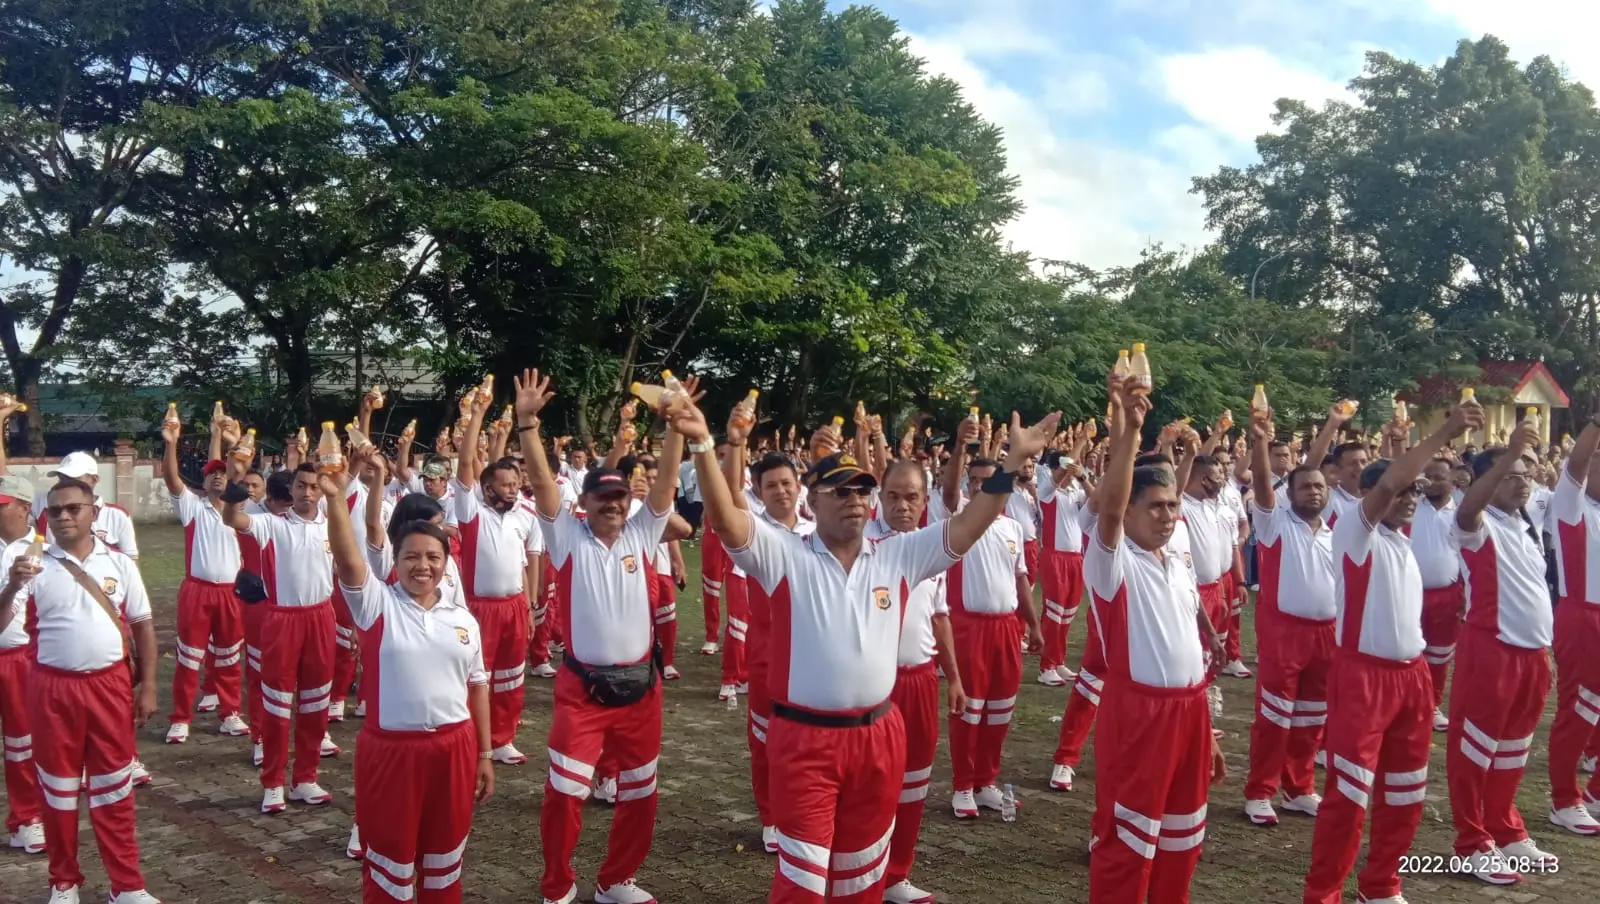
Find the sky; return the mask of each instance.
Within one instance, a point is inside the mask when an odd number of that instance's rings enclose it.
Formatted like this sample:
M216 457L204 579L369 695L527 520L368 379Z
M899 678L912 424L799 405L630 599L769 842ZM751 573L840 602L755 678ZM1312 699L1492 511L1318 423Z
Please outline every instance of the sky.
M1008 160L1027 210L1006 229L1010 242L1036 256L1104 267L1130 263L1150 243L1193 249L1208 242L1200 198L1190 193L1191 179L1226 165L1246 165L1254 159L1254 137L1270 129L1273 102L1285 95L1315 104L1348 96L1345 85L1360 72L1364 53L1375 49L1434 65L1445 60L1460 40L1492 33L1506 42L1519 62L1548 54L1589 86L1600 86L1600 57L1592 53L1592 37L1600 28L1600 4L1587 0L1013 0L878 0L874 5L898 20L930 72L953 78L981 115L1004 129Z

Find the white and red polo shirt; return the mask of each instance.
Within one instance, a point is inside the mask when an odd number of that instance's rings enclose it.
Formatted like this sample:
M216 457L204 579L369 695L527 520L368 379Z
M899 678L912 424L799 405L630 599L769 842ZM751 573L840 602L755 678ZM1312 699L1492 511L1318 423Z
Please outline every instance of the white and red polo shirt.
M645 661L652 648L654 618L649 596L649 583L655 579L649 560L662 539L671 511L654 512L646 505L626 521L621 534L609 546L594 535L588 523L564 508L554 519L540 516L539 523L556 577L556 597L570 653L576 660L591 666L623 665Z
M484 503L476 485L470 489L452 481L460 540L461 565L468 600L504 599L523 593L525 569L531 555L541 552L534 508L518 502L501 514Z
M1359 504L1332 529L1338 603L1337 642L1340 649L1400 662L1418 660L1425 646L1421 628L1423 604L1421 572L1407 535L1381 524L1369 525Z
M1252 504L1253 520L1257 542L1258 579L1261 605L1307 621L1334 623L1337 615L1331 531L1324 522L1314 526L1302 519L1288 506L1277 504L1264 511Z
M220 510L208 500L186 488L173 496L174 508L184 529L186 576L197 580L217 584L231 584L237 577L241 563L238 534L223 521Z
M1483 513L1479 530L1469 531L1456 522L1454 535L1458 543L1466 581L1467 625L1491 631L1503 643L1525 649L1544 649L1553 639L1553 615L1546 578L1546 564L1541 543L1530 533L1530 526L1519 513L1507 513L1490 504Z
M1107 547L1096 534L1092 534L1084 556L1084 577L1091 596L1091 607L1110 676L1152 687L1195 687L1205 682L1205 664L1198 623L1200 602L1194 566L1186 531L1176 531L1159 553L1141 548L1125 535L1114 548Z
M127 658L123 629L60 562L71 559L101 588L120 615L123 624L132 625L152 618L147 592L136 563L97 538L92 552L80 562L55 545L46 547L42 569L17 596L13 612L26 617L26 632L35 645L37 663L66 671L88 672L109 668Z

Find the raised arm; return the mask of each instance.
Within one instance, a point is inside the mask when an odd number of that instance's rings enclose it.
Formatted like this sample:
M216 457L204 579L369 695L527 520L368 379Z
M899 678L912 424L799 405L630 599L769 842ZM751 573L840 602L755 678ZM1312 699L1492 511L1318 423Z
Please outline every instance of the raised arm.
M1595 495L1600 489L1594 481L1586 481L1595 452L1600 446L1600 414L1596 414L1587 422L1578 436L1566 464L1567 473L1572 481L1581 485L1587 483L1587 490L1592 498L1600 498Z
M358 542L348 507L338 502L343 498L344 488L334 475L320 474L319 480L324 496L332 501L326 507L328 540L333 560L334 576L344 587L361 588L366 584L368 572L365 555Z
M1313 467L1320 467L1336 443L1340 431L1350 417L1342 412L1340 405L1336 404L1330 408L1327 420L1313 441L1308 453L1306 463Z
M740 423L742 402L736 404L730 413L726 427L726 445L728 450L723 459L722 468L723 477L730 488L739 488L732 491L731 496L734 505L741 510L748 511L749 505L745 494L742 490L746 465L746 453L749 428Z
M1498 457L1489 471L1470 485L1458 507L1456 517L1457 525L1466 531L1475 532L1481 529L1483 513L1525 449L1539 440L1538 432L1530 422L1523 421L1512 431L1506 451Z
M477 484L479 475L486 463L479 460L479 438L488 404L474 392L471 407L471 412L459 451L460 458L456 478L461 485L469 490Z
M672 431L693 448L690 452L699 483L706 520L727 549L742 549L750 544L752 527L749 514L735 504L734 495L717 461L709 427L701 410L693 403L674 405L672 411L663 413Z
M1127 393L1122 377L1111 376L1108 381L1114 412L1105 468L1094 498L1097 539L1106 548L1115 549L1122 540L1125 513L1131 498L1134 463L1137 456L1141 430L1151 406L1148 395Z
M964 555L1003 512L1014 488L1015 474L1027 463L1035 459L1046 447L1054 435L1062 413L1056 410L1031 427L1023 427L1020 416L1013 411L1010 447L999 472L986 480L983 491L972 498L964 509L953 515L949 523L947 539L950 552L958 556ZM989 481L997 483L993 490L988 489Z
M539 414L553 397L548 377L541 377L537 369L528 369L514 379L514 406L519 438L536 507L540 515L547 519L555 519L561 511L561 496L551 464L546 455L540 431Z
M944 465L940 483L941 498L948 513L953 514L959 510L963 477L966 466L967 446L971 443L980 442L980 426L970 418L964 418L958 426L952 450Z
M1484 418L1482 407L1474 404L1455 406L1441 426L1398 459L1393 461L1377 485L1367 491L1361 500L1362 513L1368 525L1377 525L1387 513L1394 499L1406 488L1412 485L1438 451L1443 448L1453 439L1469 429L1476 429L1482 426Z
M1276 506L1276 496L1272 484L1272 475L1269 458L1271 442L1274 432L1270 414L1260 414L1252 412L1249 428L1250 436L1250 463L1249 470L1254 504L1259 511L1270 511Z
M164 423L161 431L164 442L163 467L163 480L170 494L175 497L180 496L186 489L179 473L178 444L181 431L180 425Z
M367 544L371 549L382 549L387 543L387 525L383 524L382 514L384 499L384 488L386 481L386 462L381 453L374 449L369 458L374 464L373 476L366 480L368 490L363 515L365 521Z

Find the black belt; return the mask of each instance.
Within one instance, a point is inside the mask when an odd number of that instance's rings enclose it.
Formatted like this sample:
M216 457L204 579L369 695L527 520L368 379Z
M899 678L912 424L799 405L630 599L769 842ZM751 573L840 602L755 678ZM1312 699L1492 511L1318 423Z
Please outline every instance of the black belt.
M890 711L893 705L892 700L886 700L866 712L858 714L820 713L795 707L776 701L772 703L773 715L791 721L815 727L830 728L840 728L861 727L871 725Z

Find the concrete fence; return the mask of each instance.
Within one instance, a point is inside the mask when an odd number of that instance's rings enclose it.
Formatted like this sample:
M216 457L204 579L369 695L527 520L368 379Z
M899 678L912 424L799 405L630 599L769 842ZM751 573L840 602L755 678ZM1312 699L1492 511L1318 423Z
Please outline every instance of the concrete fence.
M162 461L136 458L132 443L118 442L113 459L100 458L98 462L99 478L97 489L101 498L115 503L128 511L135 522L176 522L176 515L162 475ZM10 472L33 482L38 493L44 494L56 481L46 475L60 465L60 459L10 458Z

